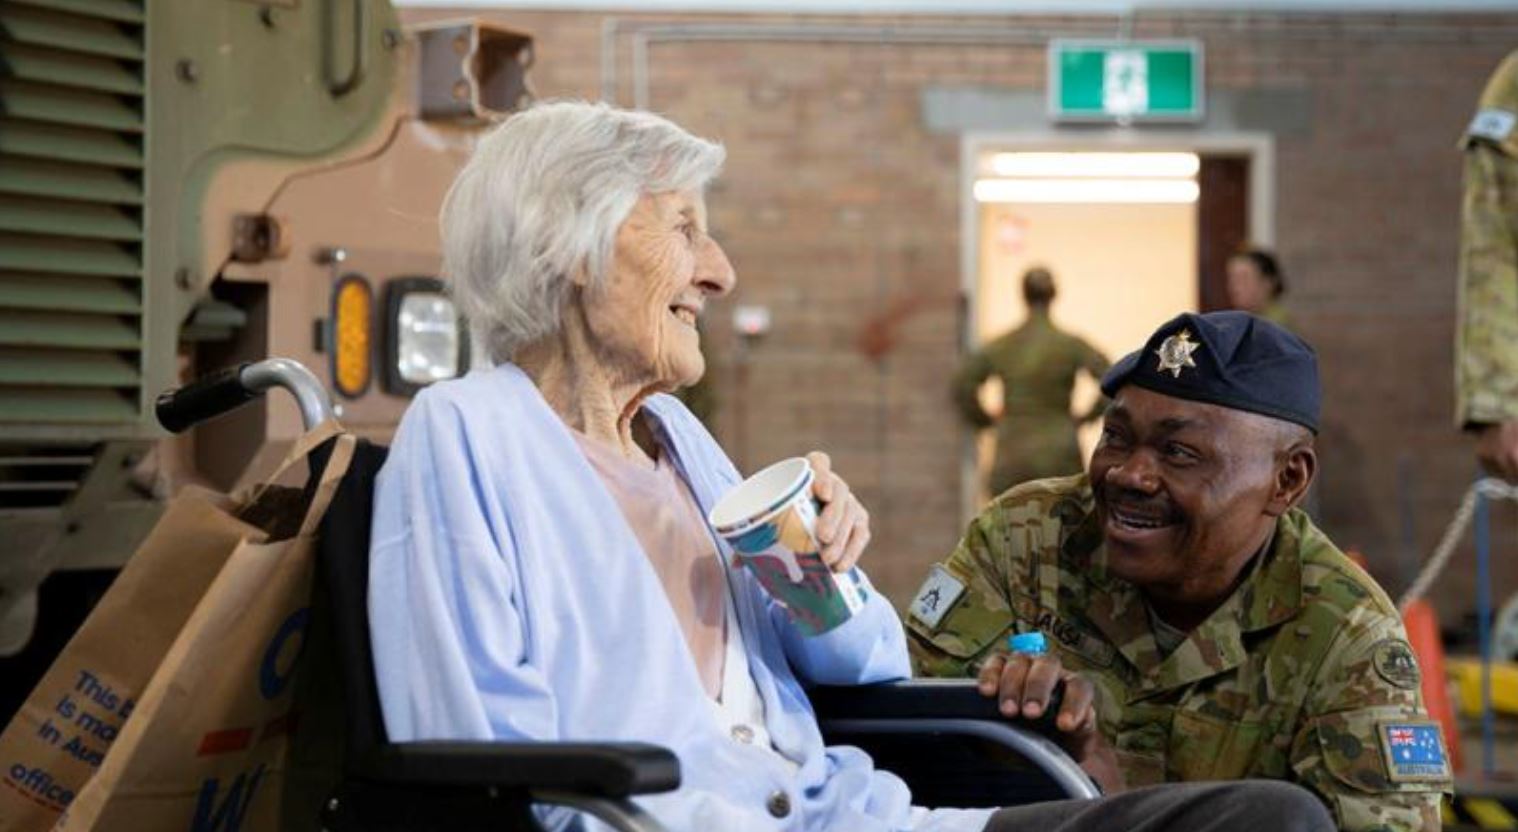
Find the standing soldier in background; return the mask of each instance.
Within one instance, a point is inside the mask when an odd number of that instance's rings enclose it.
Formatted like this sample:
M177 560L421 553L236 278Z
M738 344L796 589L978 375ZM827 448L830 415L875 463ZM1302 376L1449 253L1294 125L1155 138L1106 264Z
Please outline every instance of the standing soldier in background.
M1246 247L1228 259L1226 266L1227 292L1231 308L1251 313L1283 327L1290 326L1281 300L1286 291L1284 274L1275 255L1263 249Z
M1518 128L1518 55L1515 51L1503 61L1486 85L1476 114L1460 144L1466 151L1460 268L1461 272L1456 352L1457 424L1477 435L1477 456L1487 469L1511 482L1518 482Z
M988 483L992 496L1027 480L1077 473L1083 468L1075 433L1076 421L1070 413L1071 393L1078 372L1083 369L1098 380L1110 367L1107 358L1087 342L1054 326L1049 312L1057 290L1050 270L1034 266L1023 275L1022 288L1028 311L1026 321L1019 327L995 339L970 356L955 378L954 396L966 418L976 427L997 426L995 459ZM999 377L1004 387L1004 409L998 418L987 413L979 402L979 388L991 376ZM1096 407L1078 421L1086 422L1100 414Z

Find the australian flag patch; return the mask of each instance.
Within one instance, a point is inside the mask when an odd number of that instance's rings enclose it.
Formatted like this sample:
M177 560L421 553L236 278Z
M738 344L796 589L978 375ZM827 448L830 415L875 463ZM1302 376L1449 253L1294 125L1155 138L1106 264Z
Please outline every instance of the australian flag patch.
M1379 728L1389 776L1394 782L1441 781L1450 778L1450 770L1442 739L1439 725L1431 721L1380 722Z

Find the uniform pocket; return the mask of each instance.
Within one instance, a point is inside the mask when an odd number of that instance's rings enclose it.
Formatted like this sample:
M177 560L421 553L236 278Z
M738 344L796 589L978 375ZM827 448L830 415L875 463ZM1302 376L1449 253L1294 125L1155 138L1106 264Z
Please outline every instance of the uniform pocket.
M967 662L980 656L995 646L1004 635L1012 631L1015 620L1004 611L986 610L970 604L962 604L947 612L936 629L928 627L914 617L907 616L905 624L913 634L959 662ZM967 675L975 675L976 668L967 668Z
M958 571L952 562L934 568L910 604L905 619L915 671L922 675L950 677L977 675L980 661L1012 627L1015 618L996 589L987 585L984 579Z
M1386 729L1404 725L1414 728L1433 724L1424 719L1408 718L1402 708L1381 708L1338 713L1316 717L1312 722L1312 729L1316 736L1322 767L1340 784L1363 793L1420 792L1445 791L1449 785L1446 779L1438 777L1408 777L1394 773L1392 764L1387 758L1387 738L1382 734ZM1439 754L1447 770L1447 758L1441 745Z
M1438 727L1424 719L1408 718L1406 708L1382 707L1324 715L1310 720L1304 740L1298 746L1294 767L1300 782L1312 788L1330 805L1341 828L1354 829L1439 830L1440 793L1451 789L1443 749L1438 750L1446 776L1427 779L1404 779L1411 765L1416 770L1421 753L1405 747L1405 735L1383 736L1388 729L1410 729L1415 742L1425 727L1436 732ZM1390 748L1403 759L1402 776L1395 773L1387 758L1388 740L1397 740Z
M1259 776L1255 767L1261 758L1262 745L1267 733L1265 726L1257 722L1231 720L1178 709L1173 718L1167 763L1170 779L1185 781L1242 779L1251 776Z

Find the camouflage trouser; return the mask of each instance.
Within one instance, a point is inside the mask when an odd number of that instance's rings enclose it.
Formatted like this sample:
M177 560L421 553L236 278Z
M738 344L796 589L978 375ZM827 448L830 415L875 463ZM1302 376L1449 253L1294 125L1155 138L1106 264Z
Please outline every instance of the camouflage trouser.
M1167 784L1090 800L1068 800L1002 809L991 816L984 832L1106 832L1114 829L1129 832L1334 832L1334 825L1322 804L1308 791L1284 782L1256 780L1225 783Z

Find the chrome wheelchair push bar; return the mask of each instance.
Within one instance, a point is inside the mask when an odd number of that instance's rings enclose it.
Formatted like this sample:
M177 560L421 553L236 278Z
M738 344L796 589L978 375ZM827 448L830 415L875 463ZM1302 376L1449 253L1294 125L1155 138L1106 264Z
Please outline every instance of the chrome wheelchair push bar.
M154 411L160 424L172 433L180 433L199 423L223 414L257 398L272 387L281 387L289 391L296 399L305 429L309 430L334 416L333 405L329 394L320 381L300 363L287 358L273 358L258 362L248 362L210 374L182 387L166 391L158 396Z

